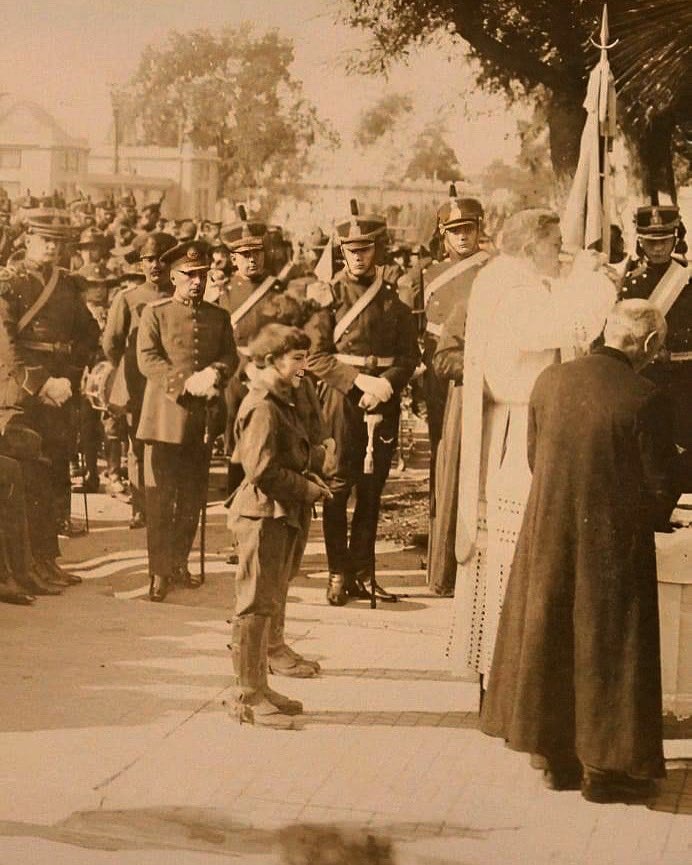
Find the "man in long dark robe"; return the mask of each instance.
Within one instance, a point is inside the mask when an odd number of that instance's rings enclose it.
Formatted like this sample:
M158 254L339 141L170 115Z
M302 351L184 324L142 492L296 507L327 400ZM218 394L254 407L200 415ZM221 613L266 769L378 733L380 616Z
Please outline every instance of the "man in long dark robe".
M529 461L534 477L504 603L481 725L485 733L504 738L510 747L532 754L534 765L544 768L546 784L555 790L581 787L584 797L595 802L638 801L654 793L654 779L664 776L658 606L654 531L669 530L669 518L677 498L674 481L676 456L671 416L664 394L637 372L657 353L665 335L665 322L660 312L645 300L618 303L607 320L604 346L585 358L546 369L537 380L531 399L528 438Z

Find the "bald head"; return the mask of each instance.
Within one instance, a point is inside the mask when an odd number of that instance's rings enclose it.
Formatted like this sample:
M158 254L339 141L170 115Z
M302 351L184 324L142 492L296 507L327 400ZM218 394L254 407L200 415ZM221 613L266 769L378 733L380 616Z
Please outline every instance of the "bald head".
M665 341L667 330L665 319L659 309L646 300L632 299L618 302L612 309L607 318L604 331L605 344L626 354L636 368L640 369L653 358Z

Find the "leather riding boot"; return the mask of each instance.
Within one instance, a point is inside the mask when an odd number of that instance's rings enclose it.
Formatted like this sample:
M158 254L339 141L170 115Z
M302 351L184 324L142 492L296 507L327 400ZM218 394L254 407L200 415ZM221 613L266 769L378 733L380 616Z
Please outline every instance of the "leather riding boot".
M330 573L329 575L326 596L329 604L335 606L342 606L347 603L348 597L346 592L345 579L344 575L339 573Z
M56 585L44 579L44 578L33 565L18 577L19 580L24 589L33 595L40 596L56 596L62 594L62 589Z
M35 600L34 596L25 594L11 577L7 577L4 581L0 582L0 603L5 603L17 605L30 605Z
M232 657L237 680L237 689L233 714L241 724L248 723L278 729L294 729L294 723L289 716L268 700L264 687L266 672L266 633L269 623L269 616L247 615L234 620L232 630Z

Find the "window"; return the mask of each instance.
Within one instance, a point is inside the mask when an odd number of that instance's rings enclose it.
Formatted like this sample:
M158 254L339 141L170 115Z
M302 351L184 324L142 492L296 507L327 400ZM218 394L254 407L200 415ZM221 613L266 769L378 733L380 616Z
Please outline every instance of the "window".
M0 168L16 169L21 168L21 160L22 152L20 149L8 148L0 148Z

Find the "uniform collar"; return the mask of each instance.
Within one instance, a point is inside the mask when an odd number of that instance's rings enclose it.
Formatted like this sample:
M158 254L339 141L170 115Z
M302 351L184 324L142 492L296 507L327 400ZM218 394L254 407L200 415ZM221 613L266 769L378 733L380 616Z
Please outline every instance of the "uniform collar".
M203 298L200 298L197 302L190 299L180 297L173 293L172 299L183 306L195 308L195 309L199 308L202 302Z

